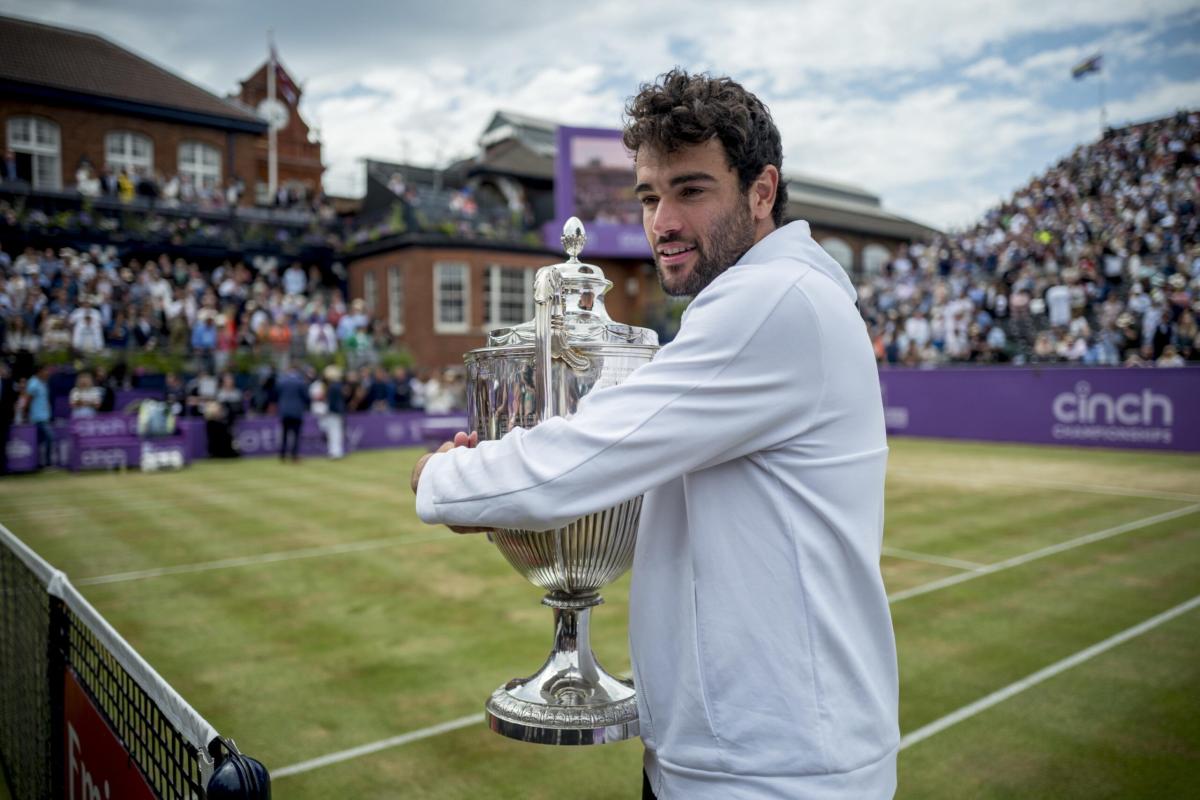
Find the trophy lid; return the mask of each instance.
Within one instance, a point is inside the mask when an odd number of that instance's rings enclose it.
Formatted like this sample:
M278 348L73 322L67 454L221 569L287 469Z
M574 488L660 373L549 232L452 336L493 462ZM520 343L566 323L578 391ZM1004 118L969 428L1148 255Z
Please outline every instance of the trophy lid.
M582 222L576 217L572 217L565 223L561 240L568 261L541 268L557 270L562 279L564 307L564 329L570 344L584 344L591 343L657 345L657 335L654 331L613 321L606 310L603 296L614 285L605 276L600 267L580 261L579 257L587 241L587 235ZM516 326L493 329L488 336L488 347L531 346L535 339L535 325L533 319Z

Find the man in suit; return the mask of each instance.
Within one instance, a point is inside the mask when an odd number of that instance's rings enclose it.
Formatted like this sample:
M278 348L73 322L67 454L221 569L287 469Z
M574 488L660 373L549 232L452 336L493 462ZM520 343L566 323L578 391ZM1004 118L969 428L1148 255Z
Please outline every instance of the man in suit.
M278 397L278 411L282 426L280 453L280 461L284 460L289 453L293 461L299 461L300 434L304 414L309 404L308 382L295 367L289 367L278 378L276 386Z

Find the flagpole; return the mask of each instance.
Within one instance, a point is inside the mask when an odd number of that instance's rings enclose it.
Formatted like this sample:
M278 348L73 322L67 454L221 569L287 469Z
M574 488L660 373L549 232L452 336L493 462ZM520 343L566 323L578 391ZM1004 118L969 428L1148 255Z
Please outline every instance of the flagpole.
M277 127L273 119L269 120L268 143L269 148L268 157L268 185L270 196L268 205L275 205L277 197L278 169L277 144ZM276 59L273 32L268 30L269 54L267 76L269 107L273 108L276 100Z
M1098 79L1100 131L1100 139L1103 140L1105 134L1107 119L1106 121L1105 95L1104 86L1106 81L1104 69L1100 69Z

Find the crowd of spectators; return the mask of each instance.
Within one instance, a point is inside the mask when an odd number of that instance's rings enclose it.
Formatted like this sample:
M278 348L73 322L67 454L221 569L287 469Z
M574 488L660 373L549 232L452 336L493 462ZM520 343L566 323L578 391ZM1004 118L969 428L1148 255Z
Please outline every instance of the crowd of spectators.
M94 246L87 252L26 249L14 257L0 249L0 349L10 355L65 351L82 357L105 351L163 351L185 355L210 370L223 371L237 352L271 356L280 365L284 360L344 353L353 367L374 363L376 352L392 347L391 335L382 321L369 319L362 299L347 305L340 290L326 284L320 270L294 263L281 271L269 258L255 267L228 261L206 272L193 262L161 256L156 260L119 259L115 248Z
M1179 366L1200 360L1200 222L1196 207L1200 186L1200 114L1195 112L1108 132L1098 143L1082 146L992 210L973 228L900 249L881 272L859 283L860 307L870 329L878 361L887 364L920 365L950 362L1068 363Z
M129 387L132 376L126 366L136 353L171 354L193 377L187 381L173 372L167 376L165 399L172 414L201 416L230 425L241 414L274 414L278 402L277 377L291 368L309 372L314 381L323 365L346 365L345 375L338 378L339 406L350 412L390 409L450 410L464 407L464 381L458 372L412 374L403 367L382 363L381 354L397 352L385 323L369 316L361 298L347 304L340 290L326 283L320 270L295 263L280 271L270 261L257 267L227 262L208 272L181 259L121 260L114 249L97 246L86 252L27 249L14 257L0 249L0 361L15 365L14 375L29 376L38 364L103 361L117 368L80 371L70 395L71 416L85 416L112 410L116 391ZM16 408L16 419L29 419L31 408Z

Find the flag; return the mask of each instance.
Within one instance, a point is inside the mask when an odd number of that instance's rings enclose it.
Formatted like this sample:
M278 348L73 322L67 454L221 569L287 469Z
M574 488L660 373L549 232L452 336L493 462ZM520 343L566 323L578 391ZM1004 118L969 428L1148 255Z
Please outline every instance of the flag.
M287 102L289 106L296 107L299 91L295 83L279 61L273 42L271 48L271 62L275 71L277 93L282 95Z
M1102 65L1102 54L1096 54L1076 65L1071 72L1073 78L1077 80L1092 72L1100 72Z

